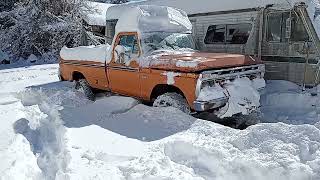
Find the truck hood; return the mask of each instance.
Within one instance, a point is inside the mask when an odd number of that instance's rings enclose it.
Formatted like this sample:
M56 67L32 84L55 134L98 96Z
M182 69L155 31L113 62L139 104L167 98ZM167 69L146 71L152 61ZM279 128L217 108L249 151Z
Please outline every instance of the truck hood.
M187 53L171 54L162 53L155 58L150 62L150 67L153 68L169 71L195 72L197 72L212 69L218 69L243 66L258 64L262 64L262 61L254 58L250 56L237 54L217 53L190 52Z

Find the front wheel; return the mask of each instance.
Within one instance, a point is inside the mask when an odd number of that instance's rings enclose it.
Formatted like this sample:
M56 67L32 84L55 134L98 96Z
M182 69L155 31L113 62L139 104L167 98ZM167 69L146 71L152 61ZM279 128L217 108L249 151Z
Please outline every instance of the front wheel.
M92 89L89 84L85 79L80 79L80 80L75 82L75 89L78 90L78 91L83 93L89 100L94 101L95 99L95 94L94 94Z
M191 110L188 104L186 99L181 95L177 93L166 93L157 97L153 104L153 107L173 107L178 109L185 113L190 114L191 112Z

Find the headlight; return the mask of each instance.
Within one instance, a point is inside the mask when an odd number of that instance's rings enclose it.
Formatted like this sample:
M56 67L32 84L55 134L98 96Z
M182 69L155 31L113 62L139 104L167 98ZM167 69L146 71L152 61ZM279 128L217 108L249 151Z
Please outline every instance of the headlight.
M201 88L202 89L205 87L212 87L216 84L215 83L214 81L204 81L203 83L202 81Z

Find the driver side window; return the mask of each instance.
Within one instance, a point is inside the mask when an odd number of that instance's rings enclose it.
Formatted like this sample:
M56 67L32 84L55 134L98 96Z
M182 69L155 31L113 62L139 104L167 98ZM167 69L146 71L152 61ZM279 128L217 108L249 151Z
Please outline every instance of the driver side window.
M130 62L131 59L137 57L138 57L140 48L139 47L138 40L136 35L124 35L120 36L119 42L115 49L116 53L116 62L119 63L124 64Z

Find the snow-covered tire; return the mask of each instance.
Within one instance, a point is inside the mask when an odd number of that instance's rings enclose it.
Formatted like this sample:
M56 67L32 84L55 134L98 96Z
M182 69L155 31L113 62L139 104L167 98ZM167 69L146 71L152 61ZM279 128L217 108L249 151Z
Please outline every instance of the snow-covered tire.
M153 104L153 107L173 107L178 109L185 113L190 114L191 112L191 110L188 104L186 99L181 95L177 93L175 93L169 92L171 93L166 93L157 97Z
M84 93L84 94L89 100L94 101L95 99L95 95L93 91L88 82L84 79L80 79L80 80L75 82L75 88L76 90L81 92Z

